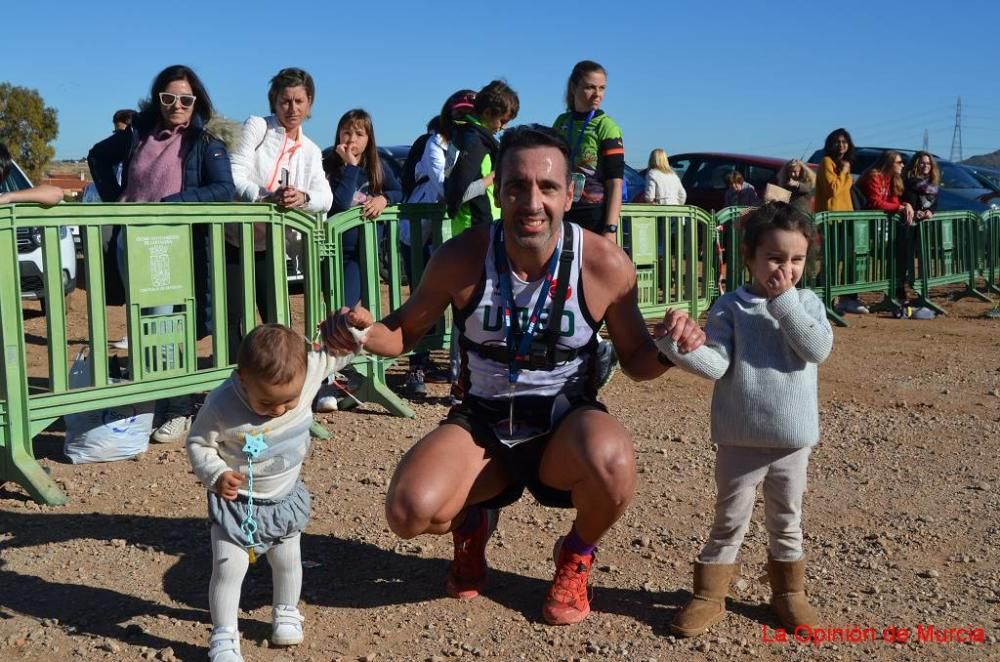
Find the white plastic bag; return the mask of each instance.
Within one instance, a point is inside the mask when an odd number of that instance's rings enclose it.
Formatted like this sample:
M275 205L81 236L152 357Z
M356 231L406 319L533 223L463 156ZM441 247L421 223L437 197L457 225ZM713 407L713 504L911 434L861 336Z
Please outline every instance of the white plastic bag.
M154 403L148 402L132 405L125 405L64 416L66 432L63 452L73 464L116 461L130 458L147 450L153 422ZM85 350L81 350L75 359L69 374L68 382L70 388L88 387L91 382L91 364L89 356ZM109 381L115 384L123 380L112 377Z

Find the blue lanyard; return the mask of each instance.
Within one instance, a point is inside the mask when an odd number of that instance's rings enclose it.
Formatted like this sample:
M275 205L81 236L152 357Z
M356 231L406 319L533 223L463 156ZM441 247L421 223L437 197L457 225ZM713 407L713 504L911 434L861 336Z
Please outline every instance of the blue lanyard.
M561 242L558 242L549 261L548 271L539 292L531 315L527 327L521 335L519 343L515 337L515 332L513 316L515 305L509 266L504 245L502 221L498 221L494 239L494 256L503 304L503 319L506 336L506 341L509 357L509 380L512 387L516 384L519 374L518 361L528 356L528 352L543 308L549 294L555 275L561 250Z
M579 151L582 144L582 140L588 125L596 113L596 109L592 109L588 114L582 125L574 147L572 135L575 121L573 118L573 110L569 114L569 124L567 128L567 142L571 145L570 156L570 161L571 167L575 168L575 156Z

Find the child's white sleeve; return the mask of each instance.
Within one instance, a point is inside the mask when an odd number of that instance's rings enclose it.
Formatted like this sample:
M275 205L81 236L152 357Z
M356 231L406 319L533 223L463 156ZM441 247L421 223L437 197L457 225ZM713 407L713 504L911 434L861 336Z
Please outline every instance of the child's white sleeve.
M812 290L799 290L792 288L767 303L769 313L776 319L787 343L798 356L804 361L817 364L823 362L828 356L832 348L833 333L827 317L825 306Z
M200 482L209 490L213 490L219 477L230 468L222 458L219 451L220 423L216 414L217 408L214 404L214 399L210 393L208 398L193 422L186 443L187 453L193 469Z
M733 338L733 326L730 311L719 301L710 313L705 327L706 343L690 353L680 353L676 343L669 335L657 340L657 347L679 367L687 371L714 381L723 377L729 369Z

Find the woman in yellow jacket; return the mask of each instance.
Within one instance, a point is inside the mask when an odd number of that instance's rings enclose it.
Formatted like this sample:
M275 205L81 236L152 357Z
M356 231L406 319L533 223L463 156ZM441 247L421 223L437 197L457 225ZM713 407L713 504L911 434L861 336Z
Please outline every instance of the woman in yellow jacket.
M854 154L854 144L849 133L843 127L830 132L825 141L824 152L817 175L815 203L815 211L853 211L851 192L852 183L851 164ZM841 296L836 308L838 313L868 314L869 309L861 303L856 294Z
M854 145L850 135L844 128L838 128L829 134L825 141L824 154L817 174L815 204L815 211L853 211L851 188L852 184L851 171L851 164L854 154Z

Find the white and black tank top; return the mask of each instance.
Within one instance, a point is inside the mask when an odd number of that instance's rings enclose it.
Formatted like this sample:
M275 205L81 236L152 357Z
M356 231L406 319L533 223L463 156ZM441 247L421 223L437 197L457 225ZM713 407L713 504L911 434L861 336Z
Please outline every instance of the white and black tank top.
M514 395L553 396L562 393L573 395L586 393L592 388L591 363L601 323L593 320L587 310L580 275L582 268L583 230L575 224L563 223L563 230L573 232L573 258L569 271L569 280L556 348L565 356L565 350L575 350L573 358L555 363L550 370L520 369ZM501 221L493 222L482 278L468 305L456 313L455 322L461 336L477 345L492 347L506 347L506 332L503 313L504 304L494 252ZM463 347L461 374L465 393L485 399L505 399L510 397L509 364L483 357L476 350ZM547 282L544 276L536 281L524 282L510 270L511 286L519 329L525 329L540 290ZM534 337L542 339L549 324L549 313L558 282L553 280ZM557 246L563 246L561 234Z

